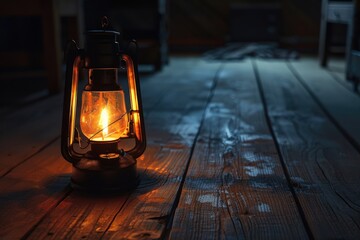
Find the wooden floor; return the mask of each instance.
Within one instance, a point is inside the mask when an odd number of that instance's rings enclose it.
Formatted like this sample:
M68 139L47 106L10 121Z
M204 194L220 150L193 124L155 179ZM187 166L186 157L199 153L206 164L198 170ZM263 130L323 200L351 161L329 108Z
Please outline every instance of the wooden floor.
M70 189L71 165L63 159L60 153L60 126L62 106L62 95L57 95L2 115L0 129L0 239L69 239L155 239L159 238L180 239L360 239L360 97L352 92L341 74L342 68L321 69L316 59L304 58L298 61L258 60L252 59L236 62L207 62L195 57L172 57L170 65L158 74L143 77L141 82L148 144L145 154L138 159L140 183L136 191L127 194L106 196L86 194Z

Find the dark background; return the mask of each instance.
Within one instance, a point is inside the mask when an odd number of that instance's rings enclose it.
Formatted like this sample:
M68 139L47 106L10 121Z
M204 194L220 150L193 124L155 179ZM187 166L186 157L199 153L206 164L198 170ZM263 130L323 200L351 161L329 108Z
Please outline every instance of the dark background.
M227 0L223 1L215 0L197 0L189 1L179 0L159 1L147 0L125 1L105 0L101 1L89 0L84 0L84 10L85 30L98 28L103 15L109 16L113 27L121 32L124 38L134 38L138 40L140 48L140 63L150 64L158 58L156 48L161 47L160 54L166 55L173 54L199 54L211 49L220 47L229 42L276 42L280 47L294 50L308 54L317 55L321 12L321 0ZM46 80L42 75L37 73L43 69L43 43L41 17L31 16L0 16L0 28L1 32L0 45L0 79L2 83L0 105L7 105L14 101L4 93L12 92L21 97L37 91L46 89ZM63 47L68 39L77 40L76 17L61 17L61 40ZM340 55L344 53L345 34L346 30L345 26L337 25L332 36L333 46L338 46L337 51ZM16 74L30 70L32 72L25 77ZM160 64L168 63L167 56Z

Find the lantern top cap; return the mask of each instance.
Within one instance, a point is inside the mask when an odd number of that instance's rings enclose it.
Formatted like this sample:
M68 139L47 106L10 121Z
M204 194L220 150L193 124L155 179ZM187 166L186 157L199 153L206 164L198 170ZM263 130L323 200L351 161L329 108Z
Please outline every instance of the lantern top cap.
M120 64L119 60L120 48L118 41L120 37L120 33L110 28L108 18L104 17L101 24L102 29L92 30L88 31L86 37L86 41L85 48L87 57L86 66L88 68L118 68Z
M112 35L116 36L120 35L120 33L116 31L110 30L91 30L87 31L88 36L90 33L90 35L109 36L114 36Z
M101 36L105 37L118 36L121 34L118 32L110 29L111 24L108 18L109 17L103 16L101 22L101 29L95 30L90 30L86 33L89 35L101 37Z

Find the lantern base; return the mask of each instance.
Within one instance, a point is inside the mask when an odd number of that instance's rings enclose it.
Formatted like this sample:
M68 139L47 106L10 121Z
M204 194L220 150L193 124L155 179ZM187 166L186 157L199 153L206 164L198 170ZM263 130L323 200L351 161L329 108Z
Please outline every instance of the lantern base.
M128 155L118 157L115 159L88 159L84 158L73 164L72 181L72 187L76 189L88 191L115 192L126 192L132 190L137 186L139 181L137 176L136 161L133 157Z

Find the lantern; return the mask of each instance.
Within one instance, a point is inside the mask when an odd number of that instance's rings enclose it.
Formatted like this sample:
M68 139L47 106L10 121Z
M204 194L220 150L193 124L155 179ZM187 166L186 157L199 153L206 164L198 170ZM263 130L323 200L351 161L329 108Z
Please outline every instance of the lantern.
M61 150L63 157L73 165L72 180L72 186L76 188L100 190L130 190L137 185L136 159L145 151L146 143L139 80L137 68L137 46L135 41L119 44L118 39L121 33L109 30L107 18L105 16L102 23L102 29L88 31L87 33L85 49L79 49L74 41L68 44L65 54L66 66L66 76L65 85L61 143ZM121 66L125 66L127 79L126 84L128 91L124 90L118 78L119 72L125 72ZM82 91L78 89L80 72L89 77Z

